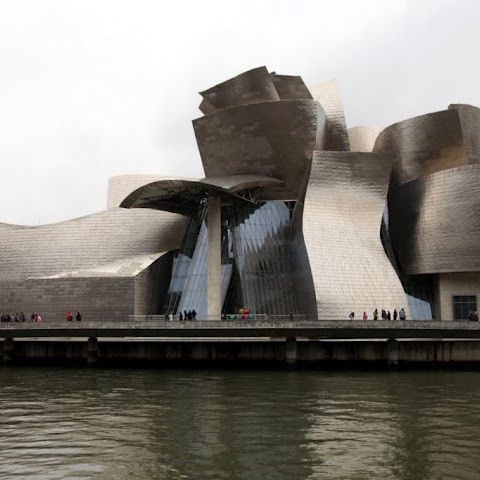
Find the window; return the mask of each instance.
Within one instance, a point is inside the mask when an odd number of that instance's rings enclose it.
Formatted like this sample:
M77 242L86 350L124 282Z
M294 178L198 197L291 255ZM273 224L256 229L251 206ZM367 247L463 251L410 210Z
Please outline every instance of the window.
M474 312L477 311L477 297L474 295L465 295L461 296L453 296L453 308L454 320L468 320L470 312Z

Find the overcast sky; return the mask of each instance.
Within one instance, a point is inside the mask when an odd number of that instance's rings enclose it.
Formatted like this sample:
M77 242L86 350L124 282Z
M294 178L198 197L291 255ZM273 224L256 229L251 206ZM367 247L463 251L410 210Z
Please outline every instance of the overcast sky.
M480 63L477 56L480 43L480 3L475 0L401 0L227 1L57 0L0 0L0 175L1 183L0 222L36 225L75 217L105 209L108 176L129 173L143 173L201 177L203 173L190 120L201 115L197 108L201 98L197 92L248 69L263 65L277 73L301 75L308 85L336 78L341 89L348 125L385 125L416 115L446 108L450 102L480 105Z

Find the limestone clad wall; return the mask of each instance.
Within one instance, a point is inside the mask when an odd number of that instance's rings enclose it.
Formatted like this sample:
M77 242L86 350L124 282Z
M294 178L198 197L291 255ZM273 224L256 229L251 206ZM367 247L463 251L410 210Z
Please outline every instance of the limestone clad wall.
M443 321L448 321L454 318L452 296L477 295L477 310L480 306L480 272L458 272L456 273L443 273L438 275L438 296L439 318Z

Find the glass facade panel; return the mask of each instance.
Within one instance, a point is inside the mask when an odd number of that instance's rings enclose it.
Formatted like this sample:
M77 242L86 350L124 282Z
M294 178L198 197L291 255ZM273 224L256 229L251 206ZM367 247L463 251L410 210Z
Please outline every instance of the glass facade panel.
M467 320L472 319L473 313L477 311L477 297L473 295L464 295L462 296L453 296L452 299L453 308L454 320Z
M293 284L291 240L291 220L294 202L270 201L259 205L252 206L244 205L229 209L227 216L228 229L235 272L232 288L224 308L225 312L237 312L239 308L248 307L253 314L286 315L295 311Z
M205 218L206 212L206 208L201 208L197 216L190 221L182 243L181 249L176 253L173 261L170 285L164 303L164 313L176 313L177 311L185 284L191 273L190 272L194 251L195 251L200 230Z
M293 202L273 201L259 204L245 203L222 207L222 230L221 234L222 268L222 304L224 313L237 313L242 308L248 307L253 314L285 315L295 312L291 256L291 219L293 208ZM197 217L191 221L180 250L174 260L170 285L165 301L165 311L176 313L185 310L195 309L199 318L207 315L207 284L208 228L205 220L206 208L203 208Z

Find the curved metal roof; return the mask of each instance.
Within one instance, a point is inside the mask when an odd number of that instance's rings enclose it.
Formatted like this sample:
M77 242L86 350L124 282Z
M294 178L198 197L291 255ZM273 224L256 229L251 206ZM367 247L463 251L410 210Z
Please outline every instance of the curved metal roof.
M227 189L231 192L238 192L242 190L271 186L279 187L284 185L282 181L274 177L262 175L248 174L235 174L237 175L232 175L208 177L201 179L200 182L221 187Z
M144 185L135 190L122 201L120 206L124 208L148 208L173 212L189 216L195 215L199 206L205 198L212 195L220 197L223 202L250 202L250 200L234 193L220 186L200 181L178 180L161 180Z

